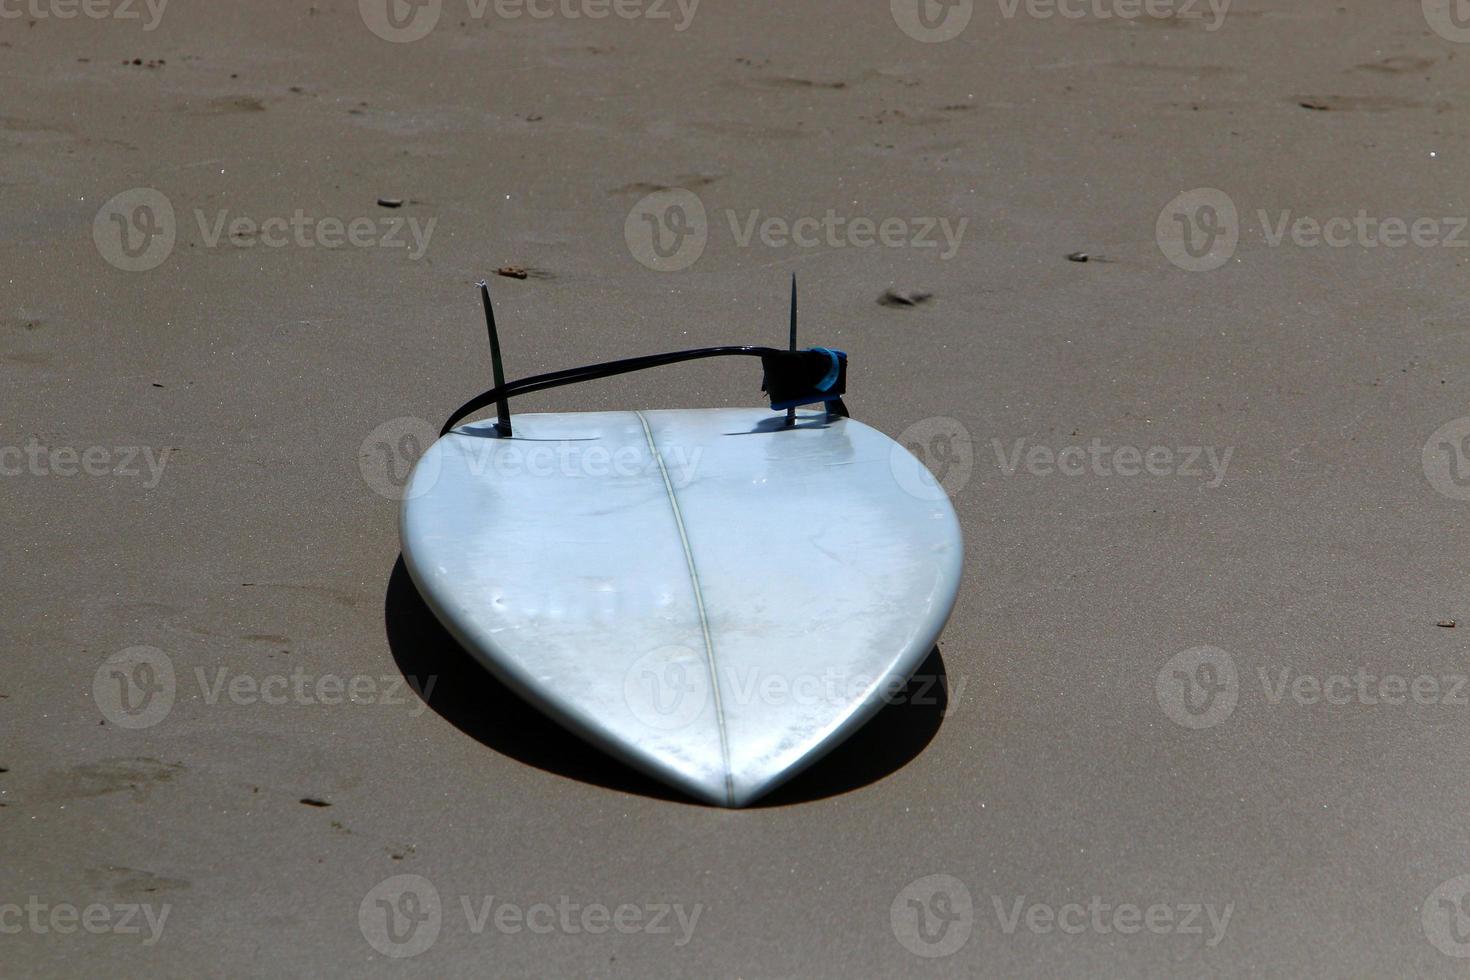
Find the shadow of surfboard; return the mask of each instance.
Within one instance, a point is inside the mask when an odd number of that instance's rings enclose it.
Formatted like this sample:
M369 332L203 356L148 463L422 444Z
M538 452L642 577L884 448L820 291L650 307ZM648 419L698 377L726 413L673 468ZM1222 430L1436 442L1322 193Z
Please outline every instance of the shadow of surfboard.
M404 675L418 678L437 677L428 704L439 716L482 744L522 763L564 777L623 792L699 806L706 806L616 760L557 725L506 687L474 660L441 625L419 594L400 556L390 575L384 605L386 637L396 663ZM849 792L878 781L901 768L918 755L937 733L947 707L947 675L937 645L916 671L913 680L859 730L803 772L751 805L755 809L809 802Z

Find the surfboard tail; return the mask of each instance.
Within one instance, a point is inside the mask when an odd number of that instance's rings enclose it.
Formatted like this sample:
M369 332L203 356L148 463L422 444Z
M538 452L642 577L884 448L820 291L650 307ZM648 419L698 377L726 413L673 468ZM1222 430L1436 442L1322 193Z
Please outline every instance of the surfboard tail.
M846 352L822 347L796 350L797 309L796 282L793 274L788 349L742 345L710 347L640 356L541 374L506 383L496 323L487 281L478 280L490 344L494 386L459 407L441 427L440 436L448 434L460 420L492 404L497 408L496 434L503 439L512 437L512 425L508 405L509 397L697 359L724 356L753 356L761 358L763 370L762 390L770 396L772 411L785 411L787 427L795 423L794 409L802 405L824 403L829 417L848 417L848 412L842 400L846 385Z

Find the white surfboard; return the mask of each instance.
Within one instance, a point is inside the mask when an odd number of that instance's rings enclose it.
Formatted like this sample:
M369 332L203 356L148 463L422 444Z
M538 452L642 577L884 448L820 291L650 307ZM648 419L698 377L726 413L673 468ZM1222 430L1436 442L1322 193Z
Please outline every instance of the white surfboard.
M855 420L802 410L793 426L767 408L515 415L513 437L499 438L493 420L463 425L438 441L419 460L407 486L400 524L405 563L424 599L465 648L504 683L588 742L697 798L722 806L744 806L803 769L863 724L906 681L937 640L956 599L962 560L961 532L948 498L919 461L887 436Z

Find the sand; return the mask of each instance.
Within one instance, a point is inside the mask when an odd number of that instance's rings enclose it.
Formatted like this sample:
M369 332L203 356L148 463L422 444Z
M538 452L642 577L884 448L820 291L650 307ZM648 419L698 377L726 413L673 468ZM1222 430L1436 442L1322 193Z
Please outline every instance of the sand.
M838 3L518 7L450 0L394 22L349 0L69 7L61 0L0 6L0 490L6 530L0 705L0 972L18 975L686 976L1449 975L1468 952L1466 827L1466 496L1452 451L1469 432L1466 335L1466 49L1452 21L1416 5L1262 2L1162 7L985 3L933 10ZM511 376L690 345L784 342L787 276L802 282L802 340L848 350L853 415L923 448L952 491L967 539L966 582L924 689L763 807L735 813L694 805L618 768L516 705L437 630L398 565L395 488L429 429L489 380L475 279L490 274ZM759 404L758 377L745 365L706 363L527 397L518 411Z

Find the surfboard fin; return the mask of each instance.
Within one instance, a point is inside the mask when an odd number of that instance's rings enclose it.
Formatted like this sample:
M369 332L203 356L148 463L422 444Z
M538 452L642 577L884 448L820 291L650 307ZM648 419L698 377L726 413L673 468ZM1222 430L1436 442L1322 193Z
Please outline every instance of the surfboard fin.
M477 284L480 290L486 320L490 346L494 387L503 392L497 400L497 429L499 436L509 438L512 434L512 426L508 406L508 397L504 394L505 382L502 358L492 303L486 280L480 280Z
M791 286L789 324L789 351L793 352L797 351L797 317L798 313L796 277L794 271L791 276ZM795 407L787 407L786 422L787 426L795 426L796 418L796 412Z
M495 386L462 404L441 427L440 436L448 435L460 420L492 404L497 408L496 434L504 439L513 436L508 401L510 397L656 367L712 357L731 356L753 356L761 358L764 374L762 388L770 397L772 411L786 411L789 425L794 421L796 406L825 403L829 417L848 417L848 412L842 400L846 385L847 354L840 350L817 347L801 350L795 349L797 309L795 275L792 276L789 349L739 345L699 348L622 359L542 374L506 383L494 312L486 280L478 281L486 319Z

